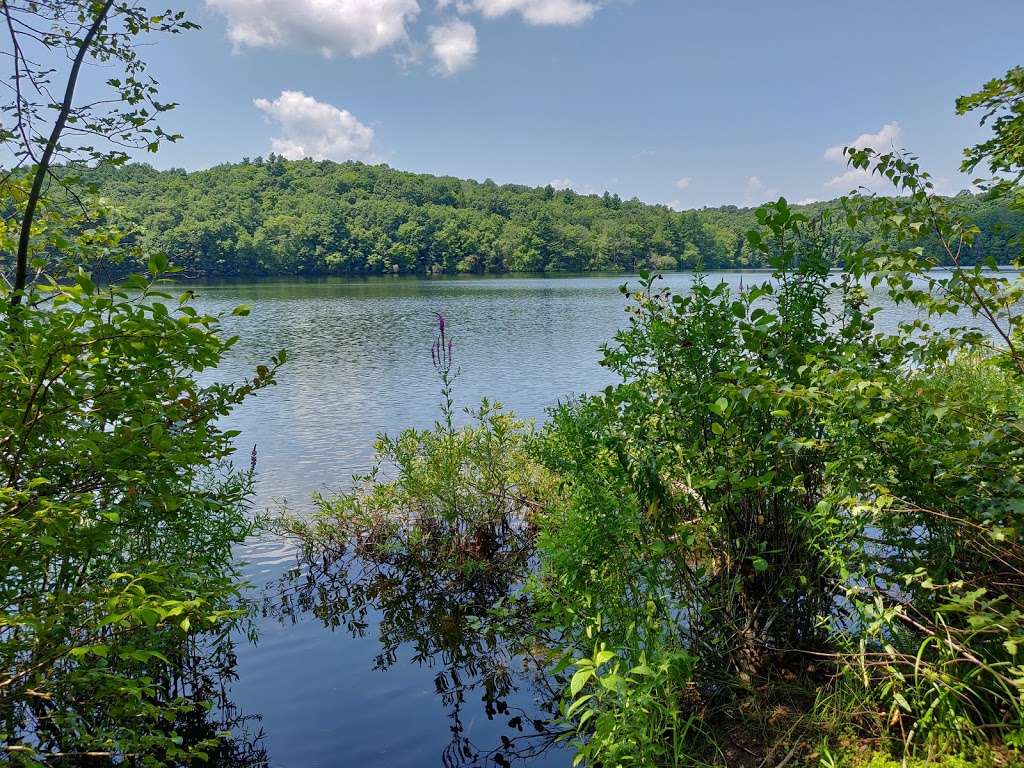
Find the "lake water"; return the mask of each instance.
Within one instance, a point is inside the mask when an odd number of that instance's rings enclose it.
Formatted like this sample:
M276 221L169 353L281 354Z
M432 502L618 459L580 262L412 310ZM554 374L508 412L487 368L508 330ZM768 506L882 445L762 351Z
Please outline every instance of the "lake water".
M619 275L575 277L281 281L195 286L199 308L214 312L247 303L252 314L230 319L229 328L241 337L216 377L237 381L283 347L290 357L275 388L262 392L232 415L229 426L242 430L238 445L246 463L253 444L258 452L257 507L307 512L312 492L347 488L352 474L369 468L375 435L412 426L427 427L439 416L439 389L430 354L438 311L448 319L456 366L462 370L454 391L458 406L474 406L485 395L528 418L543 419L547 408L574 394L598 390L613 380L599 365L600 349L626 321L620 284L638 279ZM376 595L353 604L343 566L310 588L300 572L295 579L296 554L291 544L271 540L251 543L242 554L250 581L266 589L257 645L241 640L230 699L248 721L250 737L272 767L350 766L375 767L477 765L569 766L571 753L554 744L543 726L549 684L529 665L501 648L437 645L429 635L442 605L424 606L418 595ZM765 274L732 272L711 274L708 280L750 285ZM665 278L671 288L685 292L693 276L679 273ZM889 306L882 314L882 325L894 324L904 313Z

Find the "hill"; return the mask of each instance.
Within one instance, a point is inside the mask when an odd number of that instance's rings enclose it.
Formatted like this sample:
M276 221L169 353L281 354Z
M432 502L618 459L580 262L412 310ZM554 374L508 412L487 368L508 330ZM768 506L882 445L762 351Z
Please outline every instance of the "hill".
M398 171L383 165L304 160L290 161L273 155L188 173L182 170L158 171L144 164L89 169L84 175L142 226L145 245L163 251L190 276L330 275L622 271L648 267L666 270L703 266L708 269L765 266L747 249L743 235L755 224L754 209L730 206L680 212L612 195L581 195L569 190L482 182ZM1024 214L1008 211L1002 203L963 193L955 199L985 232L965 259L969 261L990 256L1005 263L1020 252L1011 240L1024 232ZM812 212L830 203L810 205Z

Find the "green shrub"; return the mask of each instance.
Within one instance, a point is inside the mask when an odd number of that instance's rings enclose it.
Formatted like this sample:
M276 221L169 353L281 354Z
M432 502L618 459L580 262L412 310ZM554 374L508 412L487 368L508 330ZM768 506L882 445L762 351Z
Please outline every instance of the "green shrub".
M473 423L458 429L440 423L427 430L407 429L396 437L381 436L375 447L375 466L369 474L356 477L353 491L329 497L317 496L318 514L311 525L295 519L287 523L288 528L319 545L331 540L339 544L359 541L361 550L408 555L431 563L437 571L486 569L505 557L519 562L532 548L533 515L546 475L526 451L533 437L530 426L486 399L473 415Z
M993 740L1004 749L1022 740L1024 671L1016 657L1023 633L1024 561L1021 538L1024 380L1014 346L993 348L983 326L936 330L923 318L889 333L878 333L857 276L887 279L891 296L927 315L952 311L1012 324L995 337L1015 338L1014 313L986 313L986 302L1005 301L1017 288L978 270L920 281L926 266L913 261L916 246L902 255L855 252L827 221L809 221L780 201L758 211L762 229L749 237L777 265L773 280L734 297L728 287L697 283L686 297L658 291L650 278L635 295L631 322L603 361L622 376L622 383L557 411L543 436L540 455L561 482L542 523L540 572L534 590L547 626L558 627L577 665L595 659L587 629L599 624L603 664L629 670L649 659L682 654L692 659L688 674L658 705L687 723L696 717L706 726L657 740L673 747L655 760L638 714L647 681L620 672L614 679L615 696L597 696L565 711L580 730L582 750L591 764L676 764L724 753L738 739L764 754L776 752L781 738L831 728L896 739L908 754L984 754ZM936 217L947 215L920 181L920 197L864 203L863 216L917 204ZM828 269L836 253L853 266L852 273L832 278ZM764 712L789 710L767 729ZM936 230L963 234L965 226L948 222Z
M212 730L199 740L185 740L186 723L205 716L209 703L202 687L184 685L186 661L201 645L212 658L227 650L223 638L245 617L238 600L241 583L232 550L253 528L246 509L251 474L228 469L233 433L218 428L218 421L247 396L273 383L275 368L260 367L254 379L241 385L199 385L196 374L215 366L234 340L221 335L218 317L202 315L149 279L134 276L120 285L100 287L79 271L71 282L39 281L21 306L11 307L3 296L0 317L0 470L4 475L0 494L0 589L6 610L0 622L0 729L8 757L19 763L53 762L95 752L118 760L132 754L142 764L183 765L219 747L220 739ZM154 276L167 268L157 257L149 263Z
M650 277L635 295L630 326L605 353L604 363L622 376L622 383L556 412L544 436L543 457L560 479L560 491L544 519L537 596L549 622L563 629L568 646L590 657L583 631L599 620L603 639L623 669L649 666L644 659L689 658L688 679L672 678L673 689L689 688L688 697L660 702L685 727L671 740L672 748L652 764L674 765L713 755L718 748L707 740L715 727L691 727L737 705L765 681L781 675L805 677L801 654L830 648L824 626L840 575L819 555L811 511L827 497L827 395L814 382L824 366L858 372L888 360L869 335L871 324L852 305L859 293L844 283L851 300L830 304L829 251L836 239L827 222L808 220L781 201L758 212L766 236L752 240L777 266L776 279L735 296L725 284L712 287L699 280L685 297L658 290ZM628 758L593 738L585 741L591 763L643 761L638 751ZM620 694L641 693L650 680L623 676ZM622 743L645 743L653 736L636 734Z
M674 295L646 274L631 301L629 325L604 352L603 363L621 378L618 384L555 409L538 436L481 411L476 425L457 431L452 426L451 357L442 319L434 356L444 391L444 423L379 443L380 457L396 465L393 475L371 474L367 486L324 504L326 534L357 542L371 559L391 555L435 564L433 571L453 583L505 561L528 573L529 631L569 675L559 712L580 761L592 766L800 763L887 765L890 751L905 764L1014 764L1024 735L1024 384L1024 276L961 263L980 232L939 197L912 155L849 149L850 164L893 181L896 197L856 196L841 201L841 216L803 214L781 199L757 210L758 228L747 235L747 252L775 269L770 280L738 292L699 279L686 295ZM1000 176L991 187L1019 208L1024 81L1017 69L959 105L994 117L994 139L968 151L965 170L987 161ZM915 318L881 333L867 289L880 289ZM533 537L510 537L509 519L538 526L536 558L531 560ZM853 738L881 746L874 752L839 749Z

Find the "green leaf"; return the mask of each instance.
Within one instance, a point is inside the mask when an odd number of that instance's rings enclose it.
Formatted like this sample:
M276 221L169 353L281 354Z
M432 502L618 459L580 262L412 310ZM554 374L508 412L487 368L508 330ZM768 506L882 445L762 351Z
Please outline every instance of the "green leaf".
M625 679L617 674L609 674L600 678L599 683L606 689L612 691L617 691L622 689L625 685Z
M595 694L586 694L574 700L566 710L566 717L572 717L574 713L578 711L584 704L595 696Z
M581 690L586 683L594 674L593 668L585 668L577 671L570 680L570 693L573 697Z
M904 711L908 713L912 713L912 709L909 703L906 699L902 694L898 692L894 692L893 697L896 702Z

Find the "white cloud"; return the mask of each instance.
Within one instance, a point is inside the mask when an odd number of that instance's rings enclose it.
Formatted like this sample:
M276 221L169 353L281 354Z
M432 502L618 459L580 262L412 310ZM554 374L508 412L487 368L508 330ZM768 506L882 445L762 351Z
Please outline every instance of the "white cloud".
M902 139L903 131L898 122L894 121L884 124L876 133L864 133L842 145L837 145L827 148L824 153L824 159L841 163L848 161L843 149L847 147L862 149L872 148L882 152L888 151ZM872 191L892 191L891 183L886 179L873 174L867 169L849 168L844 172L834 176L824 184L825 189L837 190L843 193L862 188Z
M593 0L439 0L438 5L442 9L454 4L461 14L476 11L489 18L493 18L512 13L518 13L523 20L532 25L572 25L579 24L591 18L598 9L598 3Z
M580 184L568 178L556 178L547 183L556 190L568 190L570 189L579 194L586 195L596 194L595 189L589 185L585 184Z
M954 195L954 191L949 179L945 177L941 177L932 179L933 185L930 195L949 196Z
M674 199L667 202L666 205L669 208L675 211L680 211L684 210L683 204L679 199Z
M745 201L747 205L755 205L779 198L779 191L775 188L766 185L758 176L754 175L747 180Z
M431 27L429 31L431 51L438 64L438 70L446 76L454 74L469 67L475 59L478 50L476 30L471 23L457 19L440 26Z
M874 174L868 169L861 169L851 168L825 183L824 188L832 189L844 194L856 190L866 191L881 194L904 194L905 190L900 192L887 177Z
M849 147L861 149L870 147L884 152L902 139L902 127L895 121L886 124L877 133L865 133L844 144L830 147L824 153L825 159L837 161L845 161L844 148Z
M547 183L548 185L558 190L571 189L575 188L575 183L570 179L566 178L564 179L554 179Z
M869 170L864 169L850 168L845 172L834 177L823 185L827 188L836 189L841 189L845 192L862 187L871 188L873 182L878 183L887 184L886 180L879 181L877 176L873 177Z
M690 187L692 181L692 177L684 177L679 179L675 182L675 186L680 189L686 189Z
M343 160L355 159L371 161L375 159L373 149L374 130L360 122L357 118L347 111L317 100L299 91L281 91L280 96L272 101L261 98L254 99L254 105L280 126L281 136L271 139L272 150L290 159L304 158Z
M810 205L819 202L818 198L809 197L800 200L795 203L797 205Z
M338 54L356 57L368 55L407 39L406 25L415 19L420 10L418 0L206 0L207 6L223 15L227 21L227 34L237 50L246 47L281 47L312 48L328 58Z
M834 178L825 184L826 187L837 188L844 193L862 187L877 194L896 195L910 194L906 189L898 190L888 178L871 173L867 170L859 169L851 169L846 172ZM926 193L930 195L949 196L956 194L954 187L948 178L944 177L932 178L932 188ZM979 188L969 185L969 189L974 192L980 192Z

